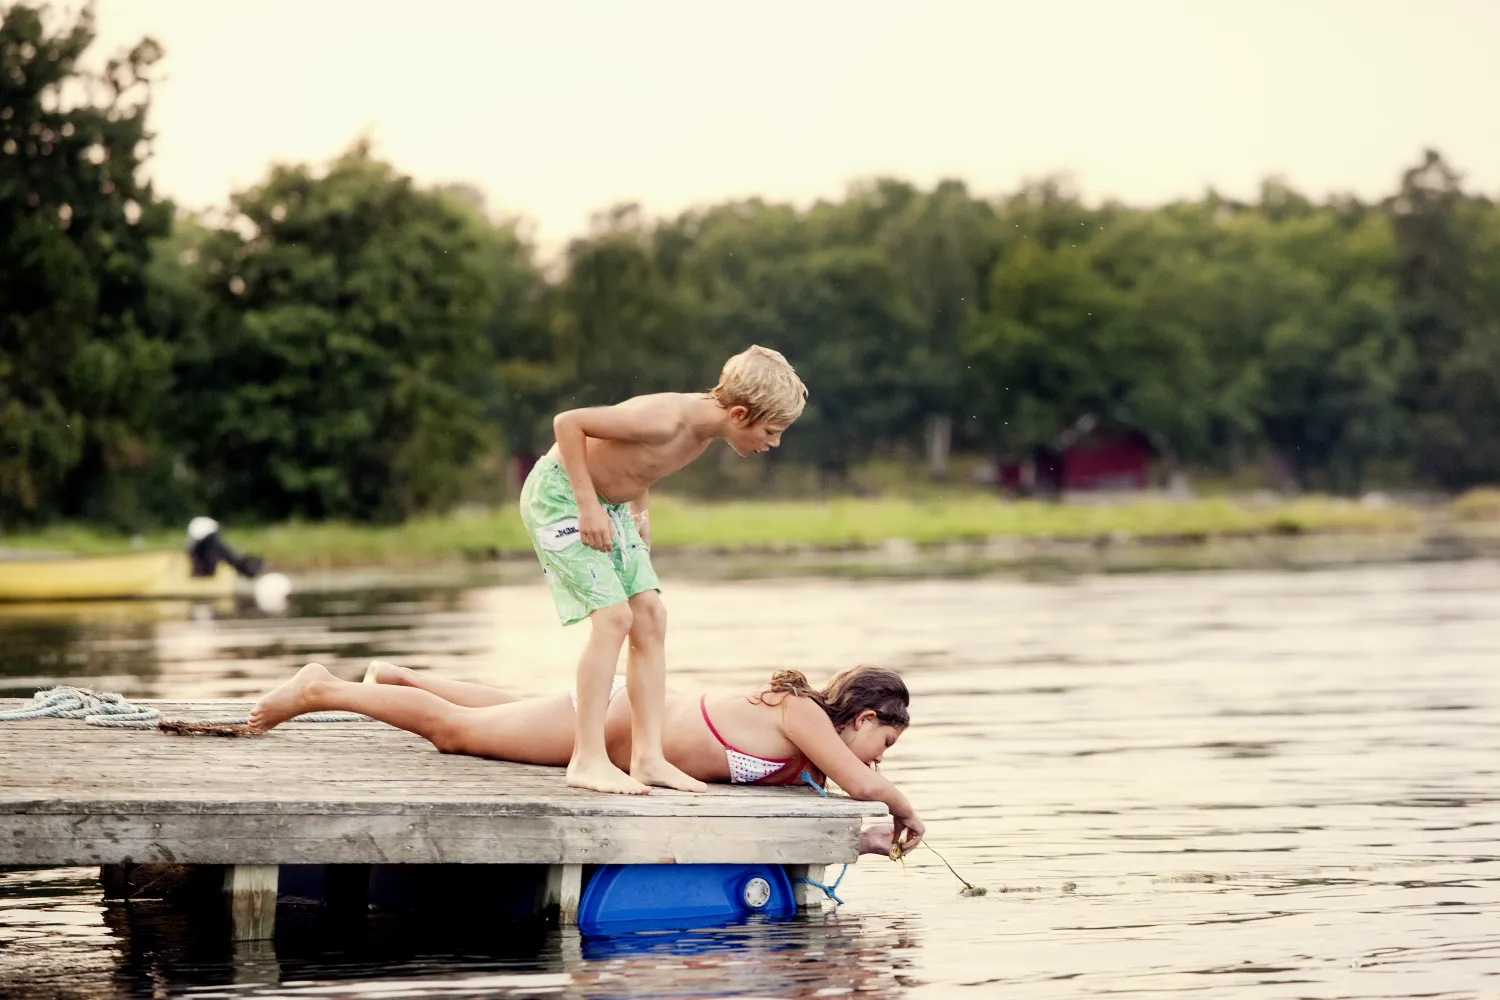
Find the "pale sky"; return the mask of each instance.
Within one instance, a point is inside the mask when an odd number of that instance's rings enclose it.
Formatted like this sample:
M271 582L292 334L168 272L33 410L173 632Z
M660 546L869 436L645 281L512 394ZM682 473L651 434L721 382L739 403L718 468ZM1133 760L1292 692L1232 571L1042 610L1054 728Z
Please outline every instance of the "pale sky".
M222 206L229 192L260 180L272 161L326 161L368 130L380 155L423 182L466 180L484 189L494 210L530 219L545 250L585 230L590 214L622 201L638 201L653 215L753 194L803 204L841 194L851 180L889 174L927 185L951 175L981 194L1007 193L1029 177L1066 172L1085 199L1151 204L1216 188L1229 195L1252 196L1263 178L1276 173L1315 198L1334 191L1376 197L1389 193L1426 145L1440 149L1478 191L1500 196L1500 0L984 0L684 2L288 0L99 0L100 50L114 50L150 33L168 53L151 118L158 136L150 172L162 192L189 208Z

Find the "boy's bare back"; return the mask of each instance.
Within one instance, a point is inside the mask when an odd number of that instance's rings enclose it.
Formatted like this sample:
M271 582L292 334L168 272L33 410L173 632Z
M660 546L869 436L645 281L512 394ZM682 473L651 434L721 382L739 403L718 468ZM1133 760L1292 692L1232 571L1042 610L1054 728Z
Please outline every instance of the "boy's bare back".
M701 456L713 441L723 436L724 412L713 400L703 394L659 393L634 397L615 405L569 411L558 416L558 422L568 422L584 435L587 470L596 494L606 502L621 503L638 499L647 492L653 483L679 470ZM561 457L558 444L548 454L555 458ZM560 439L565 432L564 427L557 427Z
M566 411L553 419L556 443L549 454L565 471L578 512L577 535L584 544L605 553L612 550L616 536L603 504L628 505L639 520L645 518L651 484L697 459L714 439L724 439L741 457L779 447L782 433L801 414L807 390L781 354L756 346L727 361L717 386L707 393L660 393L635 397L615 405ZM642 536L649 548L649 525Z

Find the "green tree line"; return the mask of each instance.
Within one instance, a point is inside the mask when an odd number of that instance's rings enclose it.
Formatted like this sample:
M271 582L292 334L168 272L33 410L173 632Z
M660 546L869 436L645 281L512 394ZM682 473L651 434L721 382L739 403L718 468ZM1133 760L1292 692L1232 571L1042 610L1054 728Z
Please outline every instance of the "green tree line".
M1453 489L1500 480L1500 205L1471 191L1438 152L1426 151L1383 200L1311 199L1272 179L1253 202L1209 195L1155 207L1089 206L1058 180L1039 181L1003 197L981 197L956 180L927 189L895 179L875 179L806 209L749 198L653 220L631 205L604 212L554 263L540 260L517 219L497 219L474 188L420 186L358 141L330 164L284 164L210 214L182 214L145 180L152 81L164 53L149 39L90 71L93 14L11 3L0 26L0 526L76 517L138 528L206 509L224 517L390 520L447 506L505 474L500 458L545 448L556 409L711 384L724 358L753 342L783 349L811 388L808 411L764 475L784 466L818 467L831 482L870 456L920 453L936 432L959 450L1020 459L1083 423L1145 432L1167 464L1227 470L1274 458L1304 487L1344 491L1397 482Z

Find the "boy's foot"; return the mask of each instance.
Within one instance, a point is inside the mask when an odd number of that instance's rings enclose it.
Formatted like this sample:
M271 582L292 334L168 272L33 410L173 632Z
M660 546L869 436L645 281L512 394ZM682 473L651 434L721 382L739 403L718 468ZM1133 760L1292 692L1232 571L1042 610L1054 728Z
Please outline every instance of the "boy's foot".
M299 670L293 677L269 692L257 701L249 716L248 722L251 727L265 732L296 716L310 710L306 705L306 691L309 685L317 681L334 679L330 672L319 663L309 663Z
M363 679L363 683L372 684L399 684L401 680L401 668L387 661L371 660Z
M661 758L653 760L632 763L630 776L647 785L670 788L683 791L699 793L707 791L707 785L702 781L690 776Z
M609 793L638 795L649 793L649 788L606 760L599 764L571 762L567 768L567 785L574 787Z

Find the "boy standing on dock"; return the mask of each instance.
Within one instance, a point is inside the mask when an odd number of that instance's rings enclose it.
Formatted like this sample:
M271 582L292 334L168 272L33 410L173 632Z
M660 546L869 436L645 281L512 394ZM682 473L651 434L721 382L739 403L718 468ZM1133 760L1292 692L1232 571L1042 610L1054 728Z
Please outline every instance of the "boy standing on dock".
M569 410L554 417L555 446L531 469L520 495L521 516L548 580L561 622L566 626L589 618L592 632L577 667L575 745L566 776L569 785L605 792L643 794L651 784L689 791L705 791L705 785L669 764L663 755L661 736L665 697L665 610L650 557L649 489L654 482L690 464L720 438L743 457L779 446L782 434L803 411L807 390L785 358L776 351L754 346L726 361L717 385L707 393L662 393L634 397L616 405ZM632 748L630 774L612 764L605 745L605 724L608 705L621 686L614 673L623 641L630 638L626 681L631 713Z

